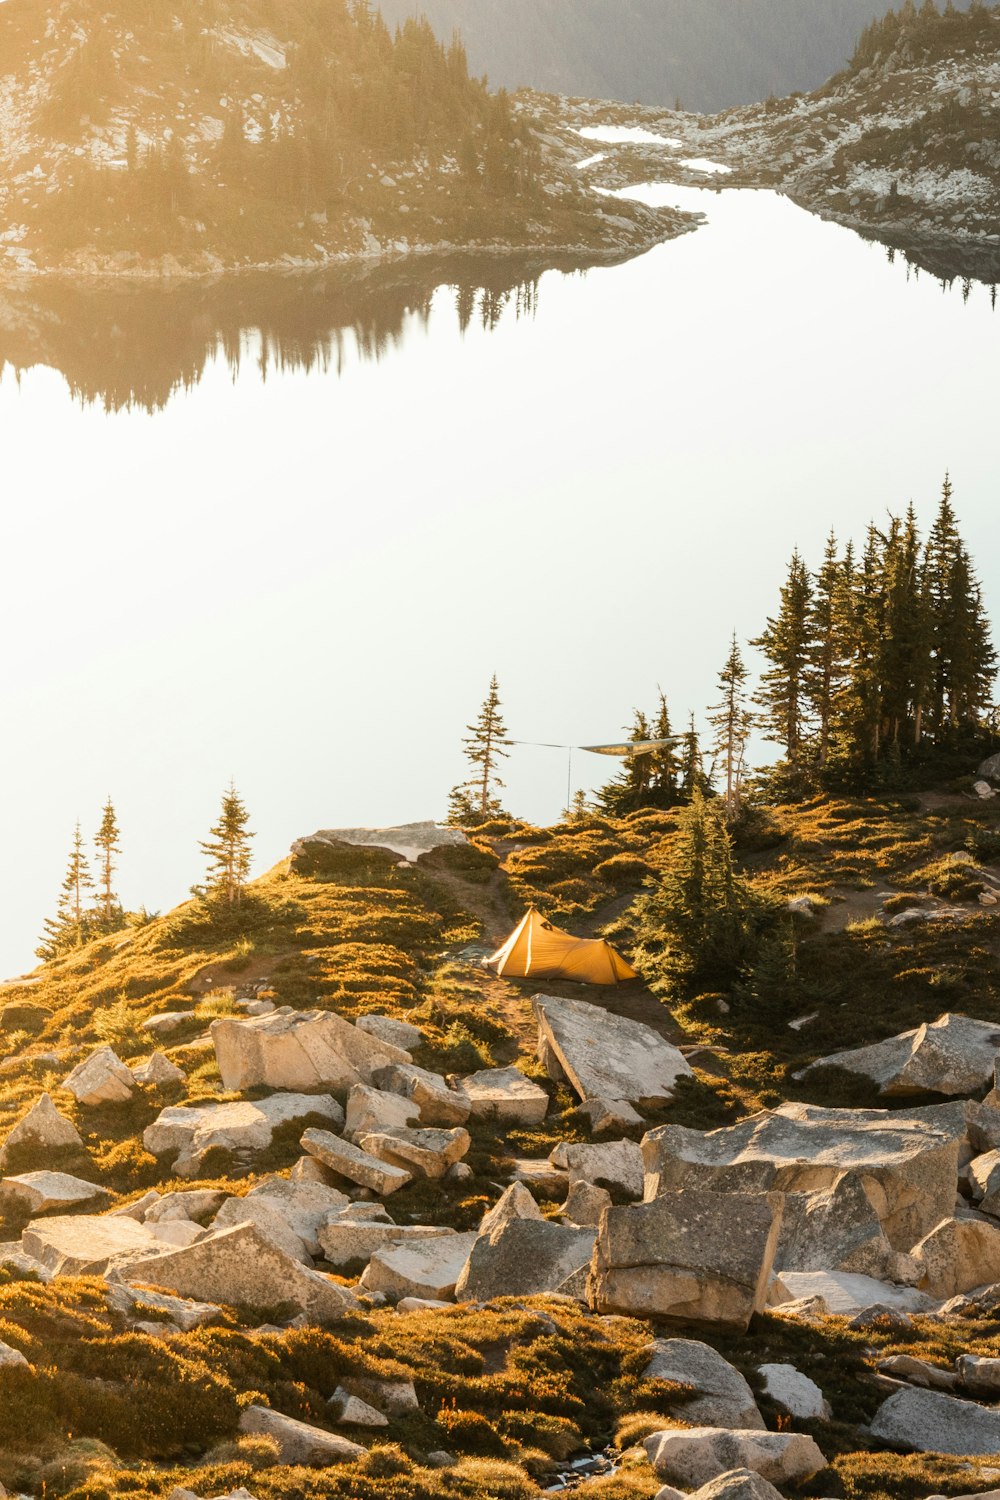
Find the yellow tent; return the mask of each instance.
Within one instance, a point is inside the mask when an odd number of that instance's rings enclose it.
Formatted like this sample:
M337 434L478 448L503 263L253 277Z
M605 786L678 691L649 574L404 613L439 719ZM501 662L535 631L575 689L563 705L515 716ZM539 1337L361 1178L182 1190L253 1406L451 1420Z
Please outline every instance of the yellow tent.
M636 978L637 973L608 942L598 939L579 939L557 928L532 907L502 946L485 963L499 975L507 977L559 978L594 984L609 985Z

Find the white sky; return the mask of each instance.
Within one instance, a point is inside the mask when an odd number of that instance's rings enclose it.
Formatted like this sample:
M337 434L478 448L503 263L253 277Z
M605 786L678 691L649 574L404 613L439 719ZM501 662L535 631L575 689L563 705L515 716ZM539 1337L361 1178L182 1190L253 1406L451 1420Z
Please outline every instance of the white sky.
M711 225L621 267L543 279L536 317L459 335L451 291L440 292L427 333L418 324L377 364L350 359L344 373L259 373L247 359L234 383L223 361L159 415L75 406L58 374L40 368L0 383L0 440L4 456L2 629L3 777L0 783L0 975L28 968L43 918L53 909L75 818L92 833L109 790L118 808L126 849L119 886L126 904L168 909L204 872L198 848L232 775L250 807L260 869L280 858L296 836L319 827L389 823L443 815L449 788L463 774L459 740L495 669L514 737L582 743L613 739L662 682L678 723L710 702L732 628L745 639L760 630L794 544L816 561L829 525L858 537L868 519L914 500L926 522L950 466L960 515L995 609L998 530L995 441L1000 323L979 288L967 304L845 232L770 194L666 188L665 200L707 206ZM565 759L556 751L522 749L509 762L509 805L526 816L550 821L565 802ZM579 755L574 785L602 782L615 764Z

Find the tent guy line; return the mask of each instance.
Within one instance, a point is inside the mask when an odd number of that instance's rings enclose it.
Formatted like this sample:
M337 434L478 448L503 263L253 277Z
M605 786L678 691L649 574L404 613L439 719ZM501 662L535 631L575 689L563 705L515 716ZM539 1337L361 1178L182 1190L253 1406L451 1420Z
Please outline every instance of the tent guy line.
M572 756L574 749L596 754L629 757L650 753L681 742L678 736L637 741L617 742L598 745L573 745L550 742L532 742L513 739L508 742L512 745L539 748L551 748L566 749L568 753L567 772L566 809L570 809L572 798Z

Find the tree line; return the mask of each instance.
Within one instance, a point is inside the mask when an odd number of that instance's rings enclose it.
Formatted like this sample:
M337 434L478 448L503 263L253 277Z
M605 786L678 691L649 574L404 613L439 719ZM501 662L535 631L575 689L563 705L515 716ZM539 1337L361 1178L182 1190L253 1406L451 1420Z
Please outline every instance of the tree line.
M47 962L88 942L149 920L147 911L126 912L114 887L121 851L121 837L116 810L110 795L103 808L100 825L93 839L95 858L92 866L79 819L75 825L66 871L54 915L44 922L43 935L35 953ZM239 904L249 878L252 861L248 811L232 782L223 794L219 817L199 846L208 861L205 883L192 887L192 893L207 906Z
M830 534L819 567L812 571L797 549L792 554L773 614L750 645L761 653L764 665L756 688L735 632L717 680L717 698L706 713L711 736L704 748L691 714L685 731L676 735L663 691L652 714L637 709L627 732L632 742L663 741L657 748L627 757L620 772L595 795L597 810L620 817L641 809L688 805L697 797L720 796L730 824L741 816L751 778L746 751L755 730L781 749L778 763L754 774L751 784L771 797L803 797L821 789L870 790L906 785L912 778L943 772L987 747L995 732L992 693L998 662L976 568L959 530L948 476L927 538L921 536L912 504L903 516L889 515L883 526L869 525L862 553ZM504 816L498 768L509 746L496 676L481 710L463 742L471 775L450 794L449 819L467 825ZM584 816L588 802L581 791L566 815Z

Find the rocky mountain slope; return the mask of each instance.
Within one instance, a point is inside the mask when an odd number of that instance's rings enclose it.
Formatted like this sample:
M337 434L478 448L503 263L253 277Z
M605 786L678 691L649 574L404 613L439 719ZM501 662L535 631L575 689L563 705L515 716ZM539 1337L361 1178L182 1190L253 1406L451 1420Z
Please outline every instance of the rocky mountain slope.
M677 159L695 154L727 166L726 186L775 186L812 211L897 245L956 250L980 279L995 281L1000 273L1000 141L997 102L1000 91L1000 11L979 7L967 14L906 11L865 32L851 66L817 91L713 116L695 117L674 112L569 105L563 115L570 129L601 122L638 126L677 143L668 150L655 142L608 149L592 180L606 186L663 178L705 183L705 175L678 167Z
M221 10L210 0L188 0L172 11L123 3L46 6L38 0L12 0L0 9L0 263L6 272L44 270L176 275L269 265L297 267L479 246L614 254L636 250L684 226L678 217L603 203L583 190L560 141L537 132L527 104L512 106L469 77L461 45L439 46L427 26L411 23L393 38L377 16L339 0L300 5L287 0L254 0Z
M844 66L863 28L888 8L874 0L839 0L822 5L793 0L380 0L381 13L394 25L415 14L426 15L441 40L448 42L456 28L461 31L474 73L486 72L494 84L664 106L679 99L688 110L714 111L816 87Z
M996 1211L1000 1102L990 1086L1000 1049L999 844L995 795L956 787L899 799L824 799L775 811L749 828L739 858L759 893L785 905L795 926L795 966L764 965L726 993L676 995L670 1009L639 980L616 988L498 979L480 963L530 901L583 936L601 929L632 953L635 898L670 858L677 817L654 811L540 829L499 822L444 840L432 829L313 835L232 907L198 901L72 951L0 990L0 1234L0 1481L45 1496L236 1496L518 1500L573 1483L597 1500L733 1497L959 1495L988 1489L998 1449L1000 1222Z

